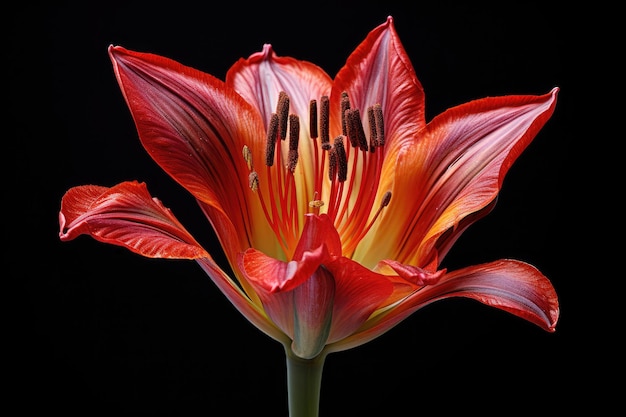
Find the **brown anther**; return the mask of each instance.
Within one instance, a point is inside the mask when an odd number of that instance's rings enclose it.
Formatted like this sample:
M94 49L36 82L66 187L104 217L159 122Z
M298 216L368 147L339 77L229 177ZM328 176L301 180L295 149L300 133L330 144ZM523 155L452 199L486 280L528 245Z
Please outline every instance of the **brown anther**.
M319 208L323 206L324 205L324 201L320 200L313 200L308 203L309 207L314 208Z
M310 100L309 113L309 125L310 135L311 139L315 139L318 137L318 133L317 110L317 101L314 99Z
M374 116L375 118L377 146L384 146L385 142L384 127L383 113L382 108L380 104L375 104L373 107Z
M248 180L250 189L256 192L258 189L259 183L259 179L258 175L256 171L251 171L253 172L250 172Z
M294 114L289 114L289 141L288 164L288 169L293 173L295 169L298 159L299 128L299 117Z
M369 145L371 153L372 151L373 153L378 142L377 137L376 122L374 110L373 106L369 106L367 110L370 138L370 143Z
M389 191L387 191L383 196L380 207L382 208L387 206L390 202L392 195L393 194Z
M338 181L342 182L346 181L348 168L347 157L344 145L344 140L345 136L341 135L335 138L333 148L336 154L337 176Z
M281 140L285 140L287 133L287 127L289 111L290 100L287 94L283 91L280 91L276 111L279 117L279 136Z
M358 146L361 150L366 151L368 150L367 140L365 134L360 115L360 110L356 108L351 110L350 109L349 118L349 130L351 135L354 136L354 139L350 139L353 147Z
M279 123L279 118L276 113L272 113L270 120L267 134L266 145L265 162L267 166L273 166L274 162L274 157L276 145Z
M322 149L326 150L330 150L329 127L329 115L330 111L329 106L329 96L322 96L320 100L320 133Z
M346 110L350 109L350 103L349 98L347 92L346 93L345 91L341 93L341 102L340 100L341 108L342 133L344 136L348 136L348 130L346 116Z
M335 148L331 147L330 147L328 155L329 155L329 181L333 181L337 173L337 156Z

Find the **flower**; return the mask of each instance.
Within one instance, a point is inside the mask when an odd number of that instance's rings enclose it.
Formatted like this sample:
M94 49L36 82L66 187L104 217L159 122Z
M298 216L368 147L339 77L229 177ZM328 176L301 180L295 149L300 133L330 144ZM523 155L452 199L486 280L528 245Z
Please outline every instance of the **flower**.
M150 195L145 184L131 180L111 187L88 185L71 188L63 197L59 216L61 241L69 241L84 233L102 242L123 246L143 256L196 260L222 292L251 323L286 347L290 379L290 408L294 414L302 402L310 401L315 416L319 382L310 382L296 369L314 363L321 379L322 359L329 353L356 347L381 335L420 308L447 297L467 297L508 312L553 333L559 316L558 296L549 280L532 265L508 258L451 271L441 267L443 259L463 231L493 208L507 170L550 118L556 105L558 87L544 95L515 95L480 99L451 108L426 123L424 91L396 32L391 16L369 33L333 79L315 64L277 55L270 45L231 66L224 81L167 58L111 45L108 50L117 80L135 123L142 143L152 159L195 198L216 233L233 275L219 265L160 201ZM302 391L313 391L312 400L300 398Z

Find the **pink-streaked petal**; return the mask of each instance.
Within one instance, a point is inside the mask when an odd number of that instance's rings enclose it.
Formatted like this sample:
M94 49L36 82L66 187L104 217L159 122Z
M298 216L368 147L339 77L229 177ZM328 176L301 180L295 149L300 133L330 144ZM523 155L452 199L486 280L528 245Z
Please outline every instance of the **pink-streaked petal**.
M367 269L345 257L341 257L325 265L332 274L335 280L336 289L333 314L332 327L328 342L332 343L348 336L361 327L374 311L381 307L392 293L394 286L388 278Z
M335 78L332 95L331 115L340 114L340 94L344 91L348 92L351 106L360 110L361 115L366 116L368 106L380 104L383 110L386 141L386 146L392 148L401 146L404 141L411 140L419 130L425 126L425 101L423 88L415 73L411 62L396 32L392 17L388 16L387 21L370 32L366 38L352 53ZM333 122L335 135L340 133L340 119L334 118ZM369 125L364 121L366 129Z
M171 176L203 204L222 213L214 224L229 259L234 259L236 253L250 246L263 247L263 241L253 241L253 237L268 234L271 230L264 218L257 197L250 191L248 181L248 168L241 153L244 145L255 148L264 146L265 135L262 122L256 110L242 99L235 91L217 78L158 55L135 52L116 46L109 46L109 53L118 82L136 125L141 142L153 159ZM254 155L261 167L263 155Z
M75 187L68 190L62 199L59 216L60 228L60 240L65 241L71 240L82 234L90 235L95 239L102 242L125 247L138 254L152 258L168 258L195 259L209 255L195 240L161 202L150 195L144 183L134 182L124 182L110 188L90 185Z
M539 96L508 96L476 100L448 110L434 119L417 137L413 145L402 150L392 162L384 161L381 188L392 190L393 199L355 253L355 259L372 262L387 258L406 264L423 265L441 261L454 241L469 224L462 223L463 218L482 211L483 216L496 198L505 175L514 161L534 138L553 113L559 88L554 88L550 93Z
M302 119L301 127L308 133L309 102L313 99L319 100L322 95L330 95L332 80L327 73L315 64L290 57L277 56L271 45L265 44L262 51L253 54L247 59L240 58L228 71L226 77L226 84L234 89L249 103L256 107L260 113L266 129L272 112L275 112L279 94L282 91L286 92L290 99L290 110Z
M424 287L392 308L376 313L360 331L330 347L329 351L345 350L365 343L381 335L418 310L436 301L452 297L462 297L474 299L486 305L494 307L526 320L549 332L554 332L559 316L559 306L556 292L550 281L532 265L517 260L500 260L489 263L468 267L448 273L435 285Z
M272 113L276 111L279 94L282 90L289 96L289 113L299 116L299 132L298 161L294 178L296 185L296 202L300 213L306 212L310 201L316 190L313 185L315 166L314 147L317 143L310 139L309 118L309 108L311 99L319 101L321 96L330 94L332 79L319 67L311 63L288 57L277 56L271 45L266 44L261 52L254 53L247 59L240 59L231 67L226 76L226 84L234 89L249 103L257 108L266 130ZM283 146L283 152L277 152L277 157L284 161L288 160L288 146ZM264 154L264 147L252 148L252 153Z

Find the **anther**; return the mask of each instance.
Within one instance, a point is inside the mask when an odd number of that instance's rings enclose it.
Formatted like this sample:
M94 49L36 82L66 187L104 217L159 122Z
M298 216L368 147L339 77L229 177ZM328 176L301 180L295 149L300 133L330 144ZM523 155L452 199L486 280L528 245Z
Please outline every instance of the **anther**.
M333 148L336 154L337 178L338 182L344 182L347 178L347 172L348 168L347 157L344 145L344 137L345 136L341 135L334 139L334 144Z
M266 158L266 162L265 162L267 166L273 166L274 162L274 156L276 145L277 136L279 125L279 117L276 113L272 113L269 125L267 134L266 147L266 152L265 154Z
M252 170L252 153L247 145L244 145L242 150L242 154L245 161L249 170Z
M258 189L259 183L259 179L258 175L256 171L251 171L253 172L250 172L248 180L249 186L251 190L256 192Z
M318 133L317 110L317 101L313 98L310 102L309 111L309 125L310 135L311 139L315 139L318 137Z
M350 103L348 95L349 94L345 91L341 93L341 101L340 99L341 109L342 131L343 136L348 136L348 132L346 116L346 110L350 109Z
M329 96L322 96L320 100L320 129L321 145L323 150L329 150L331 146L330 144L329 131L329 116L330 112L329 103Z
M349 134L355 138L350 138L351 144L354 147L358 146L361 150L365 151L368 150L368 146L361 119L359 109L355 108L355 109L348 110Z
M384 127L383 113L382 108L380 104L375 104L373 107L373 111L375 120L376 132L376 137L377 141L376 146L384 146L385 142Z
M279 117L279 136L281 140L285 140L287 133L287 124L288 120L289 108L290 101L288 95L284 91L280 91L276 111Z
M381 209L389 204L392 196L392 193L389 191L387 191L383 196L380 207Z
M376 125L376 121L375 114L373 106L369 106L367 110L370 138L370 151L373 152L378 143Z
M293 173L295 170L298 159L299 128L299 117L294 114L289 114L289 142L288 165L288 169Z

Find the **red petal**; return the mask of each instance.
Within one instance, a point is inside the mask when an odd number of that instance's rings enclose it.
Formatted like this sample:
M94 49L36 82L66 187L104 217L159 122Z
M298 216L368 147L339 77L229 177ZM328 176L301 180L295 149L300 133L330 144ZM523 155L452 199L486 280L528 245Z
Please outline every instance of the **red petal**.
M482 215L486 214L498 193L505 175L513 162L534 138L553 113L558 91L557 87L548 94L540 96L510 96L477 100L449 110L434 119L413 143L383 167L381 189L391 189L394 197L372 229L367 239L377 243L354 256L360 259L394 259L402 263L422 266L435 261L440 262L458 236L470 224L461 222L469 216L482 210ZM474 221L480 216L470 218Z
M340 94L344 91L348 91L351 107L359 109L362 115L367 115L367 107L377 104L382 105L387 146L401 146L403 141L414 137L417 131L425 126L425 101L423 87L417 78L410 60L396 32L392 17L388 17L386 22L371 31L363 42L355 49L337 75L333 89L331 115L340 114ZM334 118L335 134L340 133L339 126L340 119Z
M261 212L256 196L247 201L251 195L248 184L248 168L241 154L244 144L253 149L264 147L264 134L263 125L256 110L247 103L232 89L216 78L166 58L155 55L135 52L111 45L109 52L120 87L136 124L141 142L153 159L170 175L206 206L217 209L218 221L213 222L222 243L227 242L225 249L230 259L234 259L234 254L259 242L251 242L252 227L261 227L260 233L272 233L264 220L260 226L251 224L253 213Z
M279 92L284 91L290 98L290 112L296 114L303 120L308 120L309 114L309 103L311 99L319 100L321 96L330 94L332 80L321 68L314 64L289 57L278 57L270 45L266 44L261 52L254 53L247 59L240 59L229 70L226 76L226 84L233 88L249 103L258 109L267 128L271 114L276 111ZM305 130L308 137L308 123L303 123L300 128Z
M192 259L208 256L206 252L184 228L171 213L158 199L152 198L144 184L136 182L125 182L110 188L90 185L75 187L67 191L62 200L59 216L61 241L71 240L82 234L90 235L99 241L125 247L136 253L153 258L179 258Z
M333 351L344 350L363 344L383 334L417 310L436 301L452 297L466 297L510 313L537 325L546 331L554 332L559 316L559 304L555 289L547 278L533 266L523 262L512 260L500 260L455 271L447 274L435 285L424 287L393 308L376 316L362 332L340 342L333 346Z
M329 337L328 343L332 343L350 335L363 325L373 312L382 306L382 305L392 293L394 287L391 281L386 277L376 273L345 257L341 257L327 264L326 268L332 273L336 285L331 333Z

